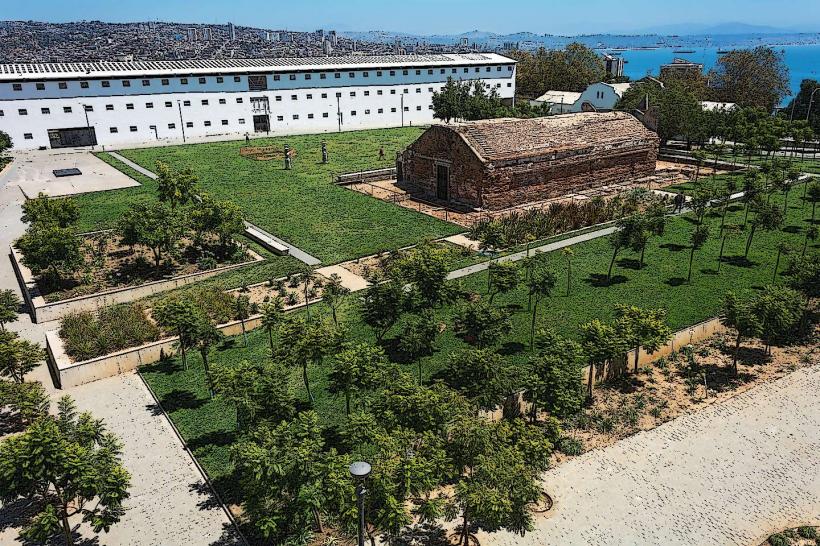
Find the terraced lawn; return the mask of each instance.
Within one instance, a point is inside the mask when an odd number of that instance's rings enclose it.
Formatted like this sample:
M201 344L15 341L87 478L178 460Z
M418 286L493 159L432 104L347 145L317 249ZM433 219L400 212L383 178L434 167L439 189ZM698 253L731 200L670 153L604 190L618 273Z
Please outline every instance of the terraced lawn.
M719 216L714 212L706 216L712 236L695 256L692 283L686 282L692 219L686 216L670 218L665 235L651 240L646 251L646 265L642 270L637 268L637 255L628 251L621 253L610 285L604 282L612 250L606 237L575 245L572 265L573 283L570 295L565 295L566 263L559 254L547 257L560 280L552 296L539 307L538 326L551 327L564 335L576 336L579 325L595 318L610 320L617 303L667 308L670 327L678 329L715 316L727 291L754 291L772 282L778 241L787 241L797 248L802 248L810 211L799 199L792 197L783 231L756 233L748 261L742 257L745 237L727 241L724 261L719 274L716 270L719 247ZM186 372L175 358L141 370L200 461L221 488L231 495L229 447L235 440L235 414L233 408L218 400L209 400L200 360L194 355L189 358L190 369ZM524 363L528 357L529 319L526 289L522 286L511 293L497 297L495 301L513 310L513 332L497 350L514 363ZM326 425L332 427L344 419L344 400L327 393L328 364L310 369L311 386L316 398L315 407ZM211 360L227 364L269 357L267 336L261 329L249 334L249 347L243 347L240 339L231 340L214 352ZM449 306L437 310L437 317L448 325L438 342L438 352L424 360L425 380L435 379L450 352L465 344L452 333L453 308ZM359 320L355 294L340 313L350 337L374 342L373 333ZM460 280L465 290L484 294L487 282L486 271ZM293 392L307 404L299 370L293 369L291 379ZM743 223L743 205L733 205L727 223ZM398 325L386 337L386 350L394 346ZM820 252L820 245L815 243L807 248L810 253ZM782 202L782 197L776 193L771 202ZM320 303L314 309L327 313ZM795 188L794 195L800 195L802 188Z
M285 170L282 160L261 161L240 156L239 150L246 143L237 141L125 150L120 154L153 171L157 160L165 161L177 168L190 167L198 175L202 189L222 199L230 199L240 205L250 221L330 264L382 251L414 244L426 238L437 238L464 231L457 226L332 184L334 174L392 166L395 154L416 139L423 129L414 127L327 134L292 136L252 140L252 146L271 146L281 150L287 142L296 152L292 170ZM143 187L78 197L82 212L82 227L92 229L110 226L131 203L155 197L155 183L102 153L102 158L143 183ZM321 143L327 141L330 160L328 164L321 164ZM384 148L386 159L380 161L377 155L380 147Z

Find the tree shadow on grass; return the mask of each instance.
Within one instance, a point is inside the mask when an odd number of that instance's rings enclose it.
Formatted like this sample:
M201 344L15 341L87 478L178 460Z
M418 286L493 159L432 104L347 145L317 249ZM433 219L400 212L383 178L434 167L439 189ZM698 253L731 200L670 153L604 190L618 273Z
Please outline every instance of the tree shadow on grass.
M621 268L626 269L637 270L641 270L641 264L639 260L631 258L624 258L617 261L617 265Z
M663 248L672 252L679 252L689 248L688 246L674 243L665 243L659 246L659 248Z
M584 282L594 287L606 287L624 283L628 281L628 277L621 275L613 275L611 279L607 279L607 275L603 274L591 273L588 278L584 279Z
M235 431L213 431L190 439L187 442L188 447L192 450L196 450L205 447L214 447L227 446L232 444L237 440L237 435Z
M141 373L159 373L165 375L173 375L183 370L181 358L177 359L161 350L160 360L153 364L147 365L141 368Z
M759 264L750 260L746 257L738 255L733 256L723 256L723 262L727 264L732 266L739 267L750 268Z
M700 269L701 274L710 275L717 275L720 273L714 268L704 268Z
M514 342L510 341L505 343L499 348L498 353L503 356L510 356L522 353L527 349L527 346L522 343L518 342Z
M680 277L672 277L663 282L672 287L678 287L686 284L687 282L686 278Z
M168 412L174 412L181 409L198 409L208 401L198 397L189 391L178 389L174 389L164 396L160 401L161 405Z

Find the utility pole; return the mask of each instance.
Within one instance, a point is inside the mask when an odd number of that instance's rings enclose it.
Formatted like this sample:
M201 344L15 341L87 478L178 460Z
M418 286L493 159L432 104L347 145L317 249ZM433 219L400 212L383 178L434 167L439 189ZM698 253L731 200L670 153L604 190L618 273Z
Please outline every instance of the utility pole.
M187 142L186 141L186 137L184 127L184 123L181 106L181 101L177 100L178 105L180 122L180 126L182 133L183 143Z
M82 107L84 112L86 123L89 135L91 134L91 128L89 120L88 111L88 107L86 104L82 104ZM94 141L96 141L96 136L93 142L92 140L91 148L93 151L95 146Z
M340 106L340 96L338 92L337 94L337 113L338 127L338 131L341 132L342 130L342 114Z
M400 105L401 113L401 126L404 127L404 94L402 94L401 97Z

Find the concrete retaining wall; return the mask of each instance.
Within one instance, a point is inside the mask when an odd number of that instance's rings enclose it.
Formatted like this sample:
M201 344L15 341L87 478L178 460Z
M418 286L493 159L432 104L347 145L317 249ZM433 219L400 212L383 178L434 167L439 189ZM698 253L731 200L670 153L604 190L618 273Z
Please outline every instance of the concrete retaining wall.
M34 322L39 323L57 320L68 314L81 311L93 311L108 306L130 302L204 280L208 278L264 260L264 258L249 249L245 249L252 257L251 261L219 267L215 269L188 274L165 280L154 281L135 286L110 289L94 294L76 297L54 302L47 302L39 294L34 276L29 268L23 264L19 251L12 246L10 250L13 266Z

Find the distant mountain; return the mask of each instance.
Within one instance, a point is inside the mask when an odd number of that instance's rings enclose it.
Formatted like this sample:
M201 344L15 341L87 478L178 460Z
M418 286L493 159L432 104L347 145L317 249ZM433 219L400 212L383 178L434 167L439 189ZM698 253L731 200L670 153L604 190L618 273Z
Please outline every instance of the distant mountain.
M735 22L728 22L715 25L711 25L691 23L685 23L655 26L634 31L639 34L678 35L678 36L729 35L768 34L783 34L794 33L795 29L785 29L762 25L757 25Z

